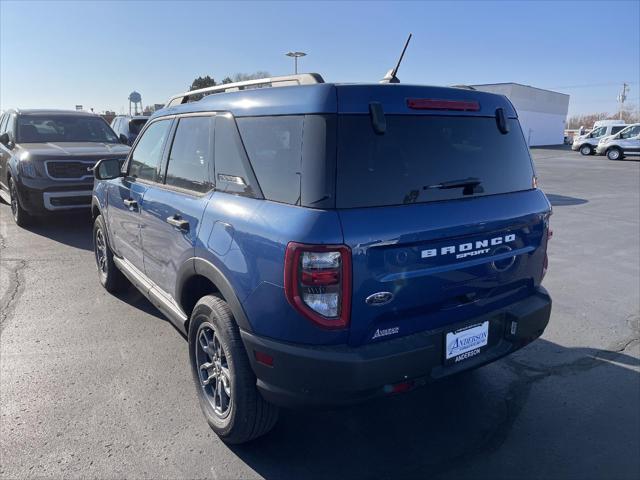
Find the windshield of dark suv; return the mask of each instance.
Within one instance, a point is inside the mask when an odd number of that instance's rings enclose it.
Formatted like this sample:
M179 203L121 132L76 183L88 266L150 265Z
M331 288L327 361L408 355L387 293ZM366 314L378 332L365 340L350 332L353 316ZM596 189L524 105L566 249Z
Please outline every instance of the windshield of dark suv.
M457 199L527 190L532 188L534 172L529 153L517 120L508 118L509 133L504 134L499 131L494 117L446 116L386 115L386 132L380 135L374 131L369 115L340 115L338 123L337 194L337 208L384 206Z
M129 130L131 134L135 134L135 135L139 134L143 126L144 126L148 119L133 119L129 121Z
M97 117L74 115L22 115L18 117L17 143L76 142L119 143L119 139L105 121L101 118Z

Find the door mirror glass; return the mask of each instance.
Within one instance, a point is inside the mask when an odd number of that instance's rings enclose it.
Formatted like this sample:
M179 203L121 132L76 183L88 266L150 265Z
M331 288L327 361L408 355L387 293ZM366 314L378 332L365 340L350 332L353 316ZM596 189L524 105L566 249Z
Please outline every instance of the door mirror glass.
M124 175L121 172L122 165L124 161L123 159L103 159L97 162L93 170L94 176L97 180L106 180L113 179Z
M10 138L8 134L9 133L2 133L4 134L0 135L0 143L6 146L7 147L9 147L10 142Z

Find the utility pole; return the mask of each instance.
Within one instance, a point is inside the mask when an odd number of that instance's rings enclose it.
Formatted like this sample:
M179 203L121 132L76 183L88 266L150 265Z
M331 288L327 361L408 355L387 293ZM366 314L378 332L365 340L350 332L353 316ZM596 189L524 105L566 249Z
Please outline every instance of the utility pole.
M626 99L626 95L629 85L625 82L624 84L623 82L623 87L621 93L617 96L617 100L620 104L619 115L619 119L622 120L623 111L624 103Z

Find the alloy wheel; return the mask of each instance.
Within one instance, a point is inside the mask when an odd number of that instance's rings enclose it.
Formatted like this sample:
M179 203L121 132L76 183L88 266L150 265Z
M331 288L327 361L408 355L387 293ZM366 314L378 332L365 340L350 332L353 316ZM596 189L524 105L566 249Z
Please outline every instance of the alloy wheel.
M96 232L95 241L95 250L96 262L100 271L103 275L107 275L107 248L103 233L101 228L98 228Z
M13 217L17 220L18 214L18 201L17 190L14 182L13 179L10 179L10 189L11 209Z
M219 338L212 324L205 321L198 330L195 348L196 363L200 385L206 398L218 417L224 418L229 414L231 406L231 378L227 358Z

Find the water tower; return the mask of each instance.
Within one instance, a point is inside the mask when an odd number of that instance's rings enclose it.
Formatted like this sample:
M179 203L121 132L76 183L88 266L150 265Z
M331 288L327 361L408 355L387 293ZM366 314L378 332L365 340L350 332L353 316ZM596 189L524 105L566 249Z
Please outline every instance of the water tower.
M133 102L134 108L134 115L138 115L138 105L140 108L140 112L142 112L143 111L141 99L141 94L135 91L132 91L128 97L129 101L129 115L131 115L131 107Z

